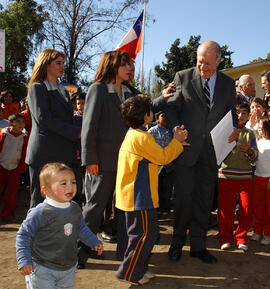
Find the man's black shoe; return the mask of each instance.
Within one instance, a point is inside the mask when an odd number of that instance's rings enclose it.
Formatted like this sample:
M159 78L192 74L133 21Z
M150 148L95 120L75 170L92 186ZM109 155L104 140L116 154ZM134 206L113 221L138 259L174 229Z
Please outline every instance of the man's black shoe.
M172 261L177 261L181 258L182 252L182 246L177 246L172 244L170 247L170 248L168 252L168 259Z
M85 269L85 264L79 263L78 262L77 269Z
M116 243L117 239L116 236L105 232L102 232L101 235L103 241L106 242L112 243Z
M205 249L206 250L196 251L190 251L190 256L193 257L198 258L203 262L208 264L212 264L217 262L217 259L212 255Z

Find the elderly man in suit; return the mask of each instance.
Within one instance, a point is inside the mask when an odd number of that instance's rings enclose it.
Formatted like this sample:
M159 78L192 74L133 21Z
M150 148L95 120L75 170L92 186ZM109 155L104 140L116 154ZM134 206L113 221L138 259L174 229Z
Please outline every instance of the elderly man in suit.
M174 180L176 197L175 204L175 217L172 241L168 254L168 258L173 261L177 261L181 258L182 248L186 240L186 232L189 228L190 246L190 256L199 258L206 263L214 263L218 260L206 250L206 237L215 184L217 175L217 163L215 153L210 134L210 132L221 119L231 110L233 117L233 122L235 129L237 126L237 119L235 111L235 90L234 81L229 77L218 71L217 68L221 61L221 53L220 46L215 41L205 41L198 47L197 54L197 67L192 68L177 72L174 81L176 87L176 91L174 96L168 100L166 111L166 119L169 126L172 130L179 125L184 125L189 132L189 137L187 141L191 144L186 147L184 153L175 161ZM237 138L237 132L234 130L227 141L230 142Z
M245 103L249 103L252 97L253 98L256 96L255 83L253 79L250 75L246 74L243 74L239 79L238 85L239 87L239 94L237 94L236 99L236 104Z

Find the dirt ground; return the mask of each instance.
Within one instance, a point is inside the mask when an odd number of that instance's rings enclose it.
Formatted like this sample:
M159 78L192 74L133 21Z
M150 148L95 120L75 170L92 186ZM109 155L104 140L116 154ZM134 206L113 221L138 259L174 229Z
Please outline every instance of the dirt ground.
M220 251L216 237L217 228L210 230L208 234L208 250L219 259L217 264L204 264L198 259L189 257L189 246L184 246L181 260L176 263L168 261L167 256L172 229L172 219L170 217L160 220L160 226L161 236L160 243L154 247L154 253L150 262L150 270L156 274L158 277L142 288L165 289L197 289L202 288L247 289L270 289L270 246L264 246L251 241L249 245L249 251L245 253L234 246L229 251ZM24 190L19 191L19 204L17 209L16 220L11 223L0 223L0 289L20 289L25 288L24 278L17 272L15 253L15 241L16 233L27 212L29 198L28 193ZM116 289L135 288L136 286L123 282L119 281L113 276L120 263L115 260L115 244L104 243L105 260L97 260L89 259L85 270L78 270L75 275L76 285L76 289Z

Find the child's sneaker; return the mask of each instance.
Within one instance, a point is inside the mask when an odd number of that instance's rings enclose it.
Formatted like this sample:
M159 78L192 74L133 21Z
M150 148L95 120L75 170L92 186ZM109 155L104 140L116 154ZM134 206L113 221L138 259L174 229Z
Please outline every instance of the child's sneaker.
M247 251L248 249L248 245L244 244L239 244L238 247L238 249L240 249L244 251Z
M146 273L141 279L136 282L132 282L133 285L144 285L150 282L150 280L146 275Z
M262 239L260 243L260 244L265 245L270 245L270 237L263 235Z
M260 240L261 236L261 235L254 233L253 234L251 237L251 240L259 242L258 241Z
M230 243L223 243L220 248L221 250L225 250L230 248Z
M145 275L149 280L153 280L156 276L155 274L149 271L148 270L145 274Z

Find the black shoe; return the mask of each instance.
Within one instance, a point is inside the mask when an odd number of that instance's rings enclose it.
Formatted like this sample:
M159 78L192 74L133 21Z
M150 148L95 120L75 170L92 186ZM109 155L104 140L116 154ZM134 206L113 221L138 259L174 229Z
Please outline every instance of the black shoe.
M182 246L177 246L172 244L170 247L170 248L168 252L168 259L172 261L177 261L181 258L182 252Z
M78 262L77 269L85 269L85 264L79 263Z
M101 235L103 241L106 242L112 243L116 243L117 240L116 235L111 234L104 232L102 232Z
M212 255L205 249L204 250L198 251L190 251L190 256L193 257L198 258L203 262L208 264L212 264L217 262L217 259Z

